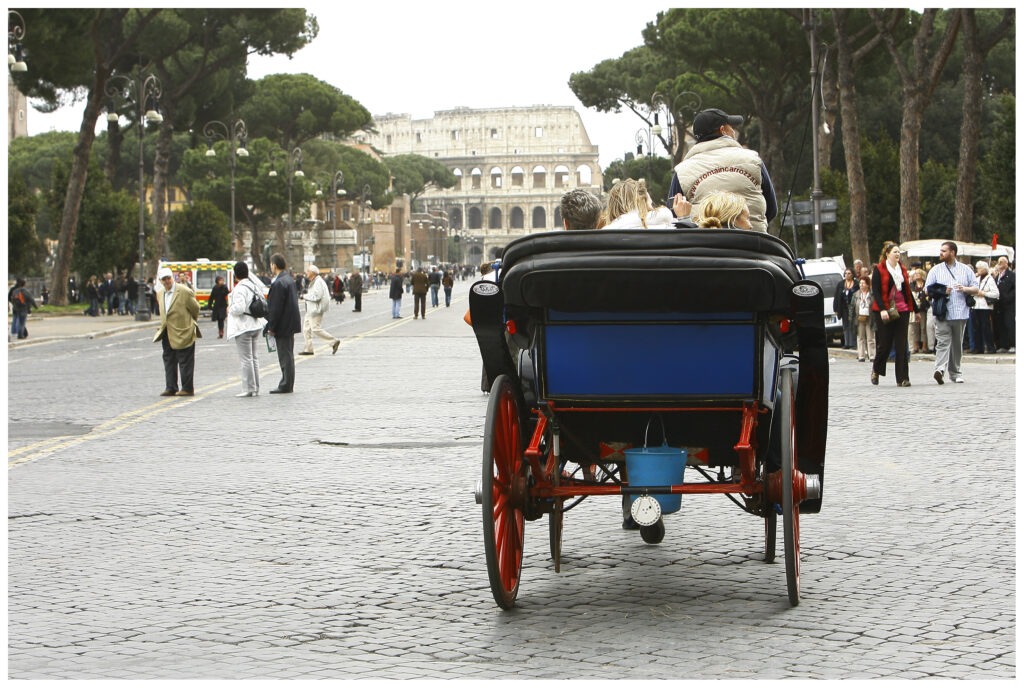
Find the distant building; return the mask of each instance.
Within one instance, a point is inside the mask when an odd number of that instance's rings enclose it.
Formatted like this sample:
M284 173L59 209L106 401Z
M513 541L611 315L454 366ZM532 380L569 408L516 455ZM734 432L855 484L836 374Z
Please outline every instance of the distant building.
M416 154L442 161L459 180L453 189L429 190L417 201L410 218L423 218L419 213L425 210L447 236L438 241L425 238L422 243L436 247L447 243L447 237L458 234L471 248L466 263L496 257L510 240L525 234L562 228L559 204L562 195L571 188L586 187L600 197L603 184L597 145L592 145L579 114L570 106L536 106L483 109L459 108L435 112L433 118L415 120L406 114L389 114L373 118L377 133L358 137L385 155ZM412 247L414 257L424 258L419 249ZM443 246L432 255L446 256Z

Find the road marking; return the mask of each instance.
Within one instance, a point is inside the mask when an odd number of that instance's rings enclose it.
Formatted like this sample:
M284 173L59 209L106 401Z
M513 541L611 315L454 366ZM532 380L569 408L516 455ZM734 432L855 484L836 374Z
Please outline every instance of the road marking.
M237 378L226 381L212 384L196 390L196 395L192 397L164 397L150 405L121 414L96 426L89 432L83 435L61 436L42 440L19 447L8 452L8 470L32 462L61 450L108 437L137 425L172 405L177 408L193 403L238 384ZM358 341L387 331L408 323L412 319L402 318L359 334L342 339L342 343L339 349ZM276 364L260 368L261 375L272 374L275 370L280 372L280 366ZM305 357L296 357L296 365L306 363Z

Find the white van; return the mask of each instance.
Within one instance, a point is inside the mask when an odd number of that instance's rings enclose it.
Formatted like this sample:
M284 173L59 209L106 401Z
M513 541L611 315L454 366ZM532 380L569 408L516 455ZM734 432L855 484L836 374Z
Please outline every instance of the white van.
M824 299L824 319L827 339L838 338L842 343L842 322L835 314L833 308L834 295L838 286L843 280L846 268L843 255L815 259L805 259L802 268L806 278L815 282L822 288Z

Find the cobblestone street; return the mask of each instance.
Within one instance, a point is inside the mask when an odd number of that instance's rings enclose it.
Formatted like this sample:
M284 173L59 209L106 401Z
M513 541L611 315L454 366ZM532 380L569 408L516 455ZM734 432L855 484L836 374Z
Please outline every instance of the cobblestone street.
M8 677L14 679L292 679L321 678L653 679L894 678L1009 679L1016 677L1015 363L967 357L964 385L935 385L930 359L914 358L910 388L896 388L892 372L873 388L867 364L836 352L831 364L830 423L822 512L801 518L801 605L789 607L782 551L773 565L762 562L763 524L719 495L686 496L681 511L665 518L667 534L660 546L646 545L637 533L622 530L619 498L590 498L566 515L561 574L550 564L546 519L527 523L521 588L515 611L502 612L490 596L475 484L479 477L486 396L479 391L480 359L471 330L462 322L469 282L459 282L451 308L429 309L426 320L412 320L412 295L403 300L403 320L391 320L386 292L368 293L359 315L348 302L332 308L323 326L344 340L335 357L320 339L314 356L297 358L296 394L240 399L236 349L206 320L196 354L196 397L160 398L163 376L154 323L99 337L46 339L8 350ZM264 391L277 382L276 355L261 352Z

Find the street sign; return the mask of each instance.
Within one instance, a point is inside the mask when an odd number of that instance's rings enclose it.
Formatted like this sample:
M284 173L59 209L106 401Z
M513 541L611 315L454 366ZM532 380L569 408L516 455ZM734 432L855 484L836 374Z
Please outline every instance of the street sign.
M813 212L807 212L805 213L798 213L786 216L784 226L809 226L813 225ZM835 223L837 219L837 215L835 211L820 212L820 219L822 224Z
M791 201L789 208L789 213L794 215L809 214L813 214L813 201ZM838 208L838 199L823 197L819 199L819 207L822 212L823 219L825 215L824 211L836 211ZM822 222L835 222L834 217L831 221L822 219ZM801 221L797 224L810 224L810 222L803 222Z

